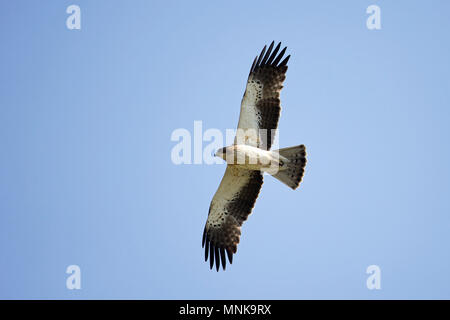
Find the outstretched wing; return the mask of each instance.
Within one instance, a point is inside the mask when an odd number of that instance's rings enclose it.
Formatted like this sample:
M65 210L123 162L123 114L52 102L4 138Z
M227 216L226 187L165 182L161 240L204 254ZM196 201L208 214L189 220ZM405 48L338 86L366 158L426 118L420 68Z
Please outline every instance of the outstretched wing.
M258 196L263 182L263 177L261 171L253 171L241 169L234 166L227 166L224 176L219 187L214 196L210 205L209 213L203 235L202 246L205 247L205 262L210 258L210 268L212 269L215 260L217 272L221 263L224 270L226 266L226 260L225 253L227 254L230 264L232 263L232 255L236 253L241 233L240 228L251 212Z
M274 42L272 42L267 51L265 45L259 56L256 57L250 70L246 88L241 104L241 108L237 134L235 143L251 145L262 149L269 150L272 144L274 137L273 132L277 127L281 109L280 102L280 92L283 87L286 72L288 68L287 63L291 55L288 55L282 62L281 60L285 53L286 47L278 54L281 44L280 42L272 52Z

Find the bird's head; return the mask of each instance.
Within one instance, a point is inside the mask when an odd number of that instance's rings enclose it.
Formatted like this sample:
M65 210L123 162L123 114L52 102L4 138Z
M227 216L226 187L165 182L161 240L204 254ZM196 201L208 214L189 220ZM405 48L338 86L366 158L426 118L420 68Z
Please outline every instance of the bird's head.
M219 149L215 152L214 156L222 158L223 160L227 160L226 159L227 148L225 147Z

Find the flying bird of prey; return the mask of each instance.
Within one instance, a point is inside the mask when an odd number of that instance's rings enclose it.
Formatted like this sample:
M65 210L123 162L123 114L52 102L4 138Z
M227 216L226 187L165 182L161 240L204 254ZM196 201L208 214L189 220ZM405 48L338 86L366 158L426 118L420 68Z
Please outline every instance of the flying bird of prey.
M231 265L239 241L242 223L246 221L253 208L263 183L263 173L266 172L293 189L298 187L302 179L306 162L306 153L304 145L270 151L281 110L280 101L280 93L288 66L289 55L281 61L286 51L286 47L279 52L281 43L274 48L273 41L266 52L266 45L255 59L251 67L241 105L240 115L236 137L233 145L218 150L215 155L225 160L228 165L222 180L211 202L208 216L203 234L202 245L205 249L205 261L210 260L210 268L213 268L215 262L217 272L222 264L224 271L226 266L226 254Z

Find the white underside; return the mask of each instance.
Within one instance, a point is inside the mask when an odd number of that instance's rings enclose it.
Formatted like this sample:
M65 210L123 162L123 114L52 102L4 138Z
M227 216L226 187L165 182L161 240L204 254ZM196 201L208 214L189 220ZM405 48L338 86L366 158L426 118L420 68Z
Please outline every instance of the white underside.
M280 166L280 161L287 164L288 160L281 156L280 156L278 152L264 150L259 148L247 145L233 145L228 147L227 148L227 155L225 159L228 165L232 165L238 167L249 170L259 170L267 172L273 174L284 168L284 166ZM236 156L228 156L234 154ZM221 155L217 155L219 156L225 158Z

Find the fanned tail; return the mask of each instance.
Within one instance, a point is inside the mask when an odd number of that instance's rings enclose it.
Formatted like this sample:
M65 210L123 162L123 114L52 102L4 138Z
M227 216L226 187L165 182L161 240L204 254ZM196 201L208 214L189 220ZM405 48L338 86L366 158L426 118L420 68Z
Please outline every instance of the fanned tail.
M272 151L278 153L281 157L286 158L288 162L282 164L276 174L273 174L273 178L274 177L282 182L291 188L295 190L299 185L302 179L304 173L304 169L307 161L306 158L306 150L304 145L295 146Z

